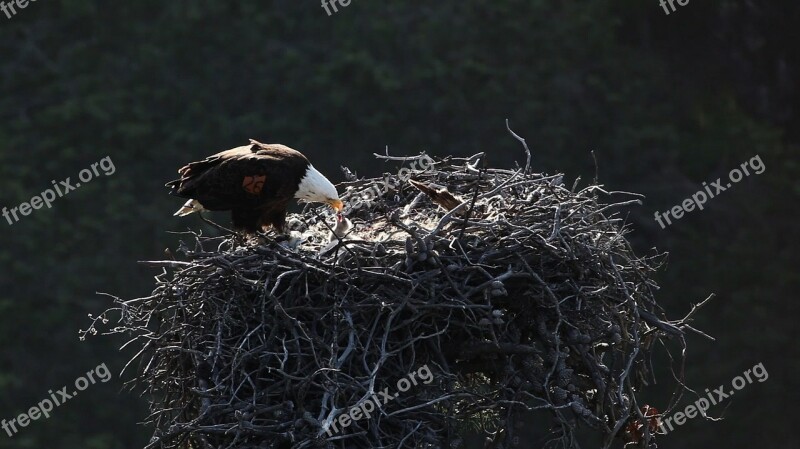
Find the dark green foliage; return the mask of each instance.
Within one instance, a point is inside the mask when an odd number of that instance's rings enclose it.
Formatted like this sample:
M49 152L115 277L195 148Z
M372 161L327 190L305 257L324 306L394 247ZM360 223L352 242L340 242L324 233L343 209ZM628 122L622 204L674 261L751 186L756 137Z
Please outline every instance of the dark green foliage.
M163 185L183 163L246 142L248 138L286 143L303 151L336 182L340 164L372 177L394 167L376 164L371 155L388 145L393 153L470 154L486 150L496 167L523 160L516 142L505 134L504 118L531 143L535 168L589 178L596 174L590 151L597 155L600 180L610 188L646 193L646 205L631 212L635 242L643 251L652 246L672 252L660 293L673 316L714 291L720 296L695 323L719 339L715 344L699 341L689 356L688 380L700 390L723 383L761 360L773 375L768 382L747 388L731 404L724 423L694 421L667 437L686 448L787 442L792 426L772 408L798 387L799 357L791 336L796 330L797 257L792 236L798 196L798 117L796 113L800 44L793 37L800 9L795 1L778 1L757 7L733 0L695 1L666 17L655 0L610 2L529 0L406 2L356 1L329 18L317 2L287 0L226 2L202 0L154 1L45 0L32 3L9 21L0 13L0 206L12 207L108 155L118 169L113 176L99 178L10 226L0 217L0 344L0 418L10 419L104 360L118 372L126 358L106 341L78 342L77 333L89 312L102 310L108 301L94 292L107 291L127 297L148 294L152 271L136 266L134 261L157 258L177 240L165 231L200 226L198 221L171 218L180 201L166 195ZM147 433L134 424L143 409L133 398L118 394L119 381L91 388L46 420L34 422L11 439L0 432L0 447L137 448ZM653 220L653 211L666 210L757 153L766 162L766 173L749 178L663 231Z

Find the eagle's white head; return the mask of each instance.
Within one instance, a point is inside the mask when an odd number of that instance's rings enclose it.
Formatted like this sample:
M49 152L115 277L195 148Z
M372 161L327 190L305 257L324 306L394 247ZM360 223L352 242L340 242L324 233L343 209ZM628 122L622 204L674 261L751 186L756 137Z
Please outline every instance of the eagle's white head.
M309 164L305 174L300 183L297 191L294 197L301 201L327 203L337 212L341 212L344 206L334 185L323 175L311 165Z

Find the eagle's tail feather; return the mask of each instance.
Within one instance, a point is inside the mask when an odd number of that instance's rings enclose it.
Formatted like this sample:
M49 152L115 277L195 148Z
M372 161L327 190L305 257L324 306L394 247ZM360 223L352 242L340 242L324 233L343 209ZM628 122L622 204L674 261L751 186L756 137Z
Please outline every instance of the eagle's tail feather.
M174 213L174 216L185 216L190 214L194 212L198 212L204 210L203 206L196 200L191 199L187 201L179 210Z

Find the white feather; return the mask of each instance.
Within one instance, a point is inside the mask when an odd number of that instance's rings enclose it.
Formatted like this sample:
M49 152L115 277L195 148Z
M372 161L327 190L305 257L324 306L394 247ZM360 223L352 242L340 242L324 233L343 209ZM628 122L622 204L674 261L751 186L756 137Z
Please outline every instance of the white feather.
M295 195L295 198L310 202L326 202L339 199L339 195L334 185L323 175L311 165L309 165L304 176L299 185L298 190Z

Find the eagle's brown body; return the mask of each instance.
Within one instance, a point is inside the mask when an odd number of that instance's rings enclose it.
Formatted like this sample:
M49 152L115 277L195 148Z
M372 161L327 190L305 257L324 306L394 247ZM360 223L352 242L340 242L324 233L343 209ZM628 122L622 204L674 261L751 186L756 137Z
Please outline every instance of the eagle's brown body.
M289 202L298 195L298 190L311 165L303 154L286 146L277 144L262 144L251 140L251 145L220 152L200 161L190 163L179 169L180 178L166 184L173 194L191 200L175 215L184 215L199 210L221 211L230 209L234 228L252 233L270 226L279 231L283 231Z

